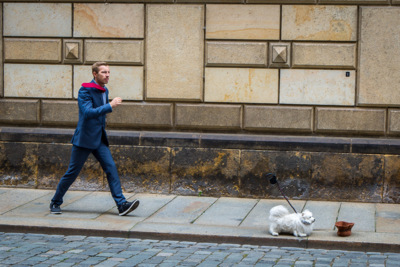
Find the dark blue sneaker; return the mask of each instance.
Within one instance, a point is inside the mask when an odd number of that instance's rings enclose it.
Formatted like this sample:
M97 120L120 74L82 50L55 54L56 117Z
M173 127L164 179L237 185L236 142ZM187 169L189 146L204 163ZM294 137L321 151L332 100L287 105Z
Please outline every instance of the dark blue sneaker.
M132 202L126 202L121 205L118 206L119 216L124 216L128 214L134 210L139 206L139 200L135 200Z
M50 204L50 210L51 214L62 214L62 212L60 207L61 206L52 202Z

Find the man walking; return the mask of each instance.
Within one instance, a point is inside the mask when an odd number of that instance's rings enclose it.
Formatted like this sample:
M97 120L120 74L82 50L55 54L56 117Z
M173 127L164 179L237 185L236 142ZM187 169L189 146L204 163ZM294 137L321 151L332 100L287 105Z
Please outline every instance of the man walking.
M71 142L73 146L68 170L60 180L56 192L51 201L50 206L50 210L52 214L61 214L61 206L65 194L80 172L90 153L98 160L107 176L107 179L112 196L117 205L120 217L126 215L137 208L139 205L139 199L129 203L123 195L117 169L109 149L109 145L107 135L105 130L106 114L111 113L114 108L121 104L122 100L120 97L116 97L110 103L108 98L109 92L105 86L108 82L110 75L109 66L104 62L95 62L92 67L93 80L89 83L83 83L78 95L79 115L79 121Z

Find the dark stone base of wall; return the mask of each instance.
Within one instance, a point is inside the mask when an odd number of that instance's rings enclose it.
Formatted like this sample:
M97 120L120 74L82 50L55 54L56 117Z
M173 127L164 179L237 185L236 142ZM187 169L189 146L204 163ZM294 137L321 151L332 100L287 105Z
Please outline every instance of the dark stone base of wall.
M290 199L400 203L400 155L400 139L310 137L306 136L281 136L187 133L114 131L109 131L110 148L118 168L123 188L126 192L142 192L185 195L220 196L266 198L282 198L277 186L270 184L265 174L271 172L276 174L285 193ZM70 129L22 128L0 127L0 186L54 189L67 168L72 146L69 142L74 131ZM107 180L99 164L94 157L90 157L71 189L84 190L108 190Z

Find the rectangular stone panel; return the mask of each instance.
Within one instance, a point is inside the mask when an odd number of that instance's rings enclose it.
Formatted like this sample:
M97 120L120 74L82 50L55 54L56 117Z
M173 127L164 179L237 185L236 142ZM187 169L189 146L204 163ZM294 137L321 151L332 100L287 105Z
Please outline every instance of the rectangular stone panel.
M319 3L324 4L389 4L390 2L390 0L319 0ZM395 1L397 0L393 0L391 1Z
M27 62L60 63L61 61L61 48L62 46L61 39L24 39L4 38L4 56L5 62Z
M225 149L191 148L182 147L180 148L173 148L171 156L171 193L182 195L199 195L200 191L203 197L215 196L238 196L239 192L239 183L238 176L240 157L240 150Z
M109 90L109 98L120 97L124 100L143 100L143 67L135 66L110 66L110 78L109 82L106 86ZM91 65L86 65L82 66L74 65L74 97L77 98L78 97L78 93L82 83L87 83L91 81L93 77L91 69Z
M386 126L386 109L367 109L345 108L317 108L316 111L316 132L335 133L333 132L352 133L377 134L384 134Z
M313 107L287 107L265 106L255 106L245 105L244 112L244 129L255 130L277 131L310 132L312 131L313 123Z
M61 177L64 175L68 168L71 154L72 145L68 144L55 144L57 143L50 144L40 143L38 146L38 152L34 155L38 155L37 166L38 170L36 175L40 178L37 183L39 188L56 189L58 183ZM71 186L69 190L82 190L83 187L86 190L103 190L105 184L107 184L105 175L99 163L91 153L85 163L78 177Z
M293 43L292 48L292 66L295 67L318 68L356 68L356 44L327 43Z
M240 129L241 125L241 105L207 105L199 104L201 105L193 104L176 104L175 118L175 122L176 126L181 128L202 129Z
M282 5L282 40L294 40L325 41L357 41L357 6L325 6L321 5L317 6L313 5Z
M127 146L111 146L110 150L118 167L118 171L123 189L128 192L138 192L159 193L170 194L170 171L171 149L167 147L149 147Z
M1 9L0 14L0 51L3 51L3 9ZM3 87L3 75L0 75L0 97L2 97L4 96ZM3 64L0 64L0 73L4 73L3 70ZM1 62L3 62L3 53L0 53L0 58Z
M59 101L43 100L41 103L41 123L45 125L59 125L72 126L76 126L78 121L79 115L79 110L77 101Z
M71 29L72 25L72 5L69 3L4 3L3 7L4 17L4 36L21 36L66 37L71 37L72 33Z
M26 124L35 123L39 123L39 100L24 100L4 99L0 99L0 122L9 124L28 123Z
M243 149L240 154L240 192L242 197L280 198L282 197L281 193L276 185L270 184L269 180L266 176L267 173L275 173L279 180L281 188L284 188L285 195L291 199L308 199L312 188L310 187L312 170L311 167L311 157L309 152L295 151L279 151L257 150L247 150Z
M104 61L110 64L119 64L117 63L126 64L143 65L143 53L144 55L143 46L143 41L139 40L138 41L116 40L85 40L85 63L93 63L99 61Z
M383 180L385 174L384 169L384 160L382 155L374 155L347 153L343 154L339 153L319 153L311 153L312 174L312 178L308 186L313 189L309 191L311 199L329 199L332 201L340 201L338 200L365 202L381 202L382 198Z
M22 64L4 64L4 95L7 97L25 97L48 98L72 98L72 67L68 65L54 65Z
M318 70L296 69L281 69L280 82L280 104L296 104L319 105L354 105L355 99L355 83L356 79L355 75L355 71L333 70Z
M227 66L231 65L246 66L266 66L268 62L267 55L267 42L208 42L206 44L206 62L207 66Z
M206 6L206 39L230 39L253 40L278 40L280 36L280 5L233 5L211 4Z
M203 97L203 72L204 50L204 6L200 5L158 5L147 5L146 52L146 99L170 99L201 100Z
M388 112L389 120L389 130L388 128L389 134L396 134L396 135L400 134L400 109L389 109L389 114Z
M38 145L34 143L10 142L0 142L0 186L13 186L30 187L35 188L37 184L37 178L38 168L37 164L38 158ZM7 203L8 207L14 203Z
M168 103L123 103L123 104L114 109L112 113L107 116L107 122L109 126L122 127L159 127L168 128L172 127L173 122L172 119L173 105Z
M243 103L278 103L278 69L264 69L242 68L205 68L205 101L208 102Z
M126 4L82 3L76 3L74 6L74 26L73 37L84 37L125 38L144 38L144 4Z
M388 203L400 203L400 194L399 196L400 188L400 174L399 170L400 162L400 155L385 155L385 175L383 195L383 202Z
M317 0L247 0L246 3L259 3L272 4L270 3L277 4L308 4L317 3Z
M374 7L361 7L361 21L360 25L361 31L361 36L359 44L359 69L358 104L375 105L400 105L400 72L398 71L400 58L399 40L400 30L400 8Z

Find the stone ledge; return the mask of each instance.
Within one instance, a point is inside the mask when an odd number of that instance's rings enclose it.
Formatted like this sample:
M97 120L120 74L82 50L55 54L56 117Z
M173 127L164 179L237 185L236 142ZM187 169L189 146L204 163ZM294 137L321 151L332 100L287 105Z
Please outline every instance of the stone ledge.
M135 131L130 131L108 130L108 135L111 145L118 145L183 147L202 148L244 149L255 150L294 151L311 152L324 152L347 153L374 154L390 154L397 155L400 148L400 139L338 137L304 136L253 135L247 134L224 134L202 133ZM0 141L15 142L58 143L69 143L74 132L74 129L52 128L41 128L7 127L0 127Z

